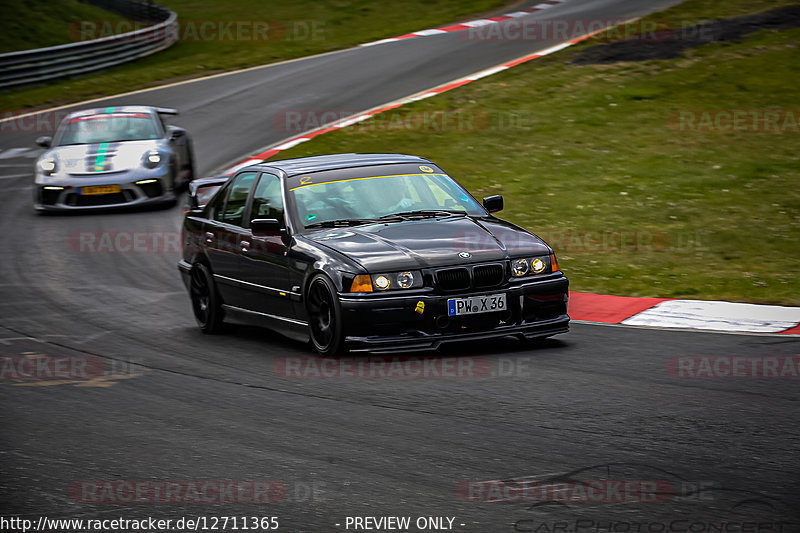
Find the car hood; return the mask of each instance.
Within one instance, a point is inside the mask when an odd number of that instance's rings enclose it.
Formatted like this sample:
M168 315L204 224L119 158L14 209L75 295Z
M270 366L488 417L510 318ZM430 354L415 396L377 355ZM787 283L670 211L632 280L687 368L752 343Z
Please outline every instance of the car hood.
M310 240L341 253L362 265L370 272L425 268L500 260L510 257L525 257L550 254L550 249L540 238L508 222L494 218L475 219L461 216L446 219L413 221L369 225L350 228L323 230L307 235ZM461 257L462 252L469 252L469 257Z
M59 146L48 151L46 155L53 156L57 159L58 173L62 175L74 175L89 174L94 175L100 172L118 172L142 167L143 158L148 151L157 150L164 156L166 151L158 140L141 140L120 142Z

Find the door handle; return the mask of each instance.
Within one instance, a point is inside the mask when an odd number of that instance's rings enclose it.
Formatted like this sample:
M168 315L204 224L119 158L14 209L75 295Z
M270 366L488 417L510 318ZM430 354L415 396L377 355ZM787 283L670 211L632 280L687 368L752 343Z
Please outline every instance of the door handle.
M241 240L240 243L241 251L243 252L247 252L249 251L250 243L249 241Z
M213 244L214 240L214 233L212 232L206 232L205 235L205 243L211 245L209 244Z

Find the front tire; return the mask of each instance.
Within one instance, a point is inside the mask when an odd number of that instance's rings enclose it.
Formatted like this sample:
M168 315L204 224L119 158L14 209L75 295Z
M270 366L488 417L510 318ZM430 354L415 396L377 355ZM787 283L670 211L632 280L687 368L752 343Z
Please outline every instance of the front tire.
M308 324L311 343L319 355L326 357L344 353L344 341L341 306L333 283L325 275L316 275L310 283L307 291L306 306L309 320Z
M214 334L222 331L223 321L223 312L220 299L210 270L204 264L196 264L191 272L190 294L194 315L198 325L203 333Z

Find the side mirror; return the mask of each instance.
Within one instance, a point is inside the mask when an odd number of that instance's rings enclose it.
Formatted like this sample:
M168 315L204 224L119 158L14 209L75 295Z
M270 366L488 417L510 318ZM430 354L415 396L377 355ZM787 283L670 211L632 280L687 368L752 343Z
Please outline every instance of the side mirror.
M504 204L502 195L495 195L483 198L482 202L484 207L489 213L493 213L498 212L503 210Z
M186 132L184 131L186 130L178 129L172 129L170 132L170 139L172 140L180 138L184 136Z
M281 231L282 229L280 223L277 219L253 219L250 224L252 233L255 236L260 236L264 237L281 235Z
M284 245L288 246L290 241L288 231L281 226L280 222L276 219L253 219L250 224L252 234L256 237L269 237L280 236Z
M38 146L40 146L44 148L47 148L51 147L52 141L52 137L48 136L42 136L38 138L37 138L35 142Z

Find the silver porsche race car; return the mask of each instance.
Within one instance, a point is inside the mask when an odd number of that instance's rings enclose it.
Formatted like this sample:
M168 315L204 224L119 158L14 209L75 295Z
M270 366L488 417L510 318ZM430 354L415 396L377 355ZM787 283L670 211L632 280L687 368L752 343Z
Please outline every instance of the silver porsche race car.
M83 110L69 115L59 125L53 137L40 137L36 142L47 149L38 159L35 166L34 206L39 211L62 210L96 209L164 203L175 204L177 192L194 178L193 156L191 139L185 129L165 123L164 115L177 115L176 110L144 106L124 106Z

